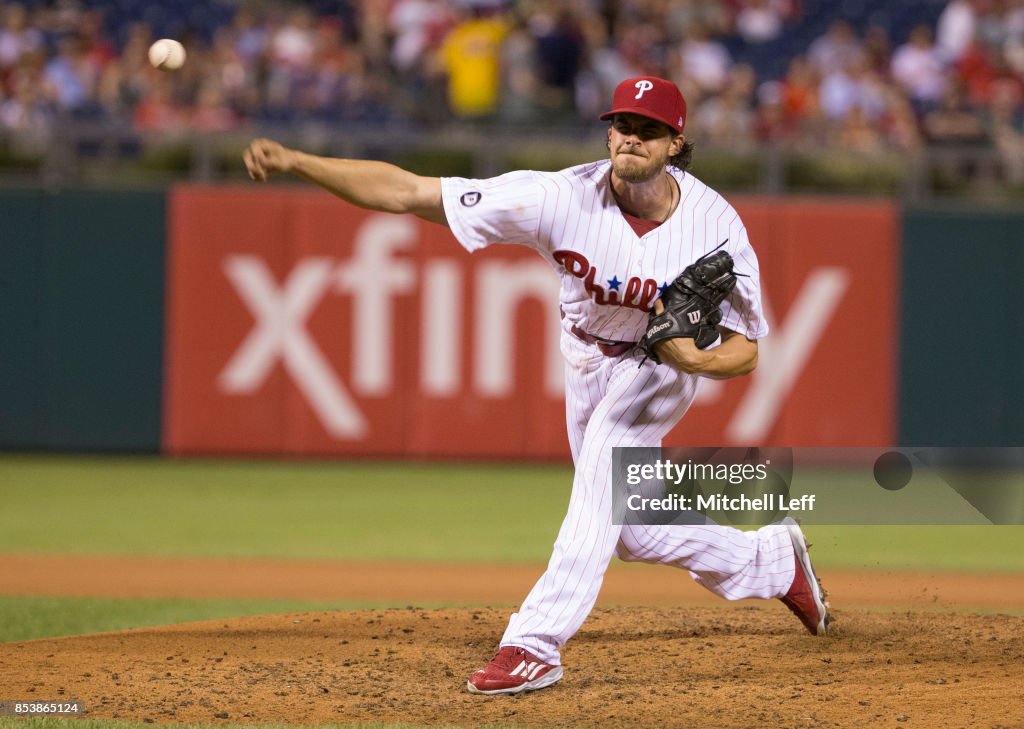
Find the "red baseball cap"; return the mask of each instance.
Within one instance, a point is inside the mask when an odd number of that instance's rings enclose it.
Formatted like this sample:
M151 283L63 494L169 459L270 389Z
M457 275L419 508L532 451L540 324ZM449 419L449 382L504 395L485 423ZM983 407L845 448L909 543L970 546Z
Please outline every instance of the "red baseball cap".
M606 120L619 113L637 114L664 123L678 133L682 133L685 125L687 107L683 96L675 84L670 81L656 77L646 76L624 80L616 87L613 98L613 109L598 117L602 120Z

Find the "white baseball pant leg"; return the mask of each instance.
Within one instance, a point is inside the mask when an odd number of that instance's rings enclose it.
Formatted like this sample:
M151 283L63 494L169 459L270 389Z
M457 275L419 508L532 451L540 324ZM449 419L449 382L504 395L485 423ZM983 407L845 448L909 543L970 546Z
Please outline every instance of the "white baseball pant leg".
M777 597L785 593L793 579L792 548L785 528L772 526L752 533L719 526L624 526L612 524L612 447L656 447L681 418L695 397L700 379L649 362L638 368L639 357L608 358L563 330L562 349L566 357L567 419L570 445L576 469L568 511L556 539L548 567L511 619L500 644L524 647L546 663L560 664L559 648L576 633L594 605L610 559L616 550L623 559L664 563L690 571L700 584L728 599Z

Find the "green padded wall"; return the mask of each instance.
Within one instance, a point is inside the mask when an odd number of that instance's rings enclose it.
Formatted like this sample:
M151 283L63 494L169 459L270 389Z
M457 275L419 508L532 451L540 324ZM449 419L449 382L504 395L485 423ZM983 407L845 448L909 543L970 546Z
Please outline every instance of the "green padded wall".
M163 321L165 227L164 192L4 191L0 193L0 371L0 447L10 449L159 451Z
M1024 446L1024 220L1024 214L933 211L909 211L903 216L903 281L900 368L900 442L909 446Z

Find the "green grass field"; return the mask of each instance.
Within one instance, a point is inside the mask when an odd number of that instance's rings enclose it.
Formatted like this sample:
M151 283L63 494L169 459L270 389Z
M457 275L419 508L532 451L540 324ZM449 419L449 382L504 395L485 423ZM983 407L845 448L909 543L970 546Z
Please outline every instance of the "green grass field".
M403 606L398 604L344 601L249 600L241 599L134 599L112 598L71 598L0 595L0 642L20 641L40 638L75 635L221 618L322 610L353 610Z
M207 460L177 460L146 457L60 457L0 455L0 553L59 553L212 557L254 557L466 562L541 563L547 559L570 493L571 469L564 466L479 465ZM810 526L807 530L815 545L815 562L822 568L914 569L1024 572L1024 527L966 526ZM118 599L62 598L17 595L0 597L0 642L235 616L326 609L359 609L392 605L272 600ZM66 729L69 719L0 719L0 729ZM74 729L135 729L136 724L74 719ZM822 479L842 479L842 474L823 474Z
M258 461L172 460L153 458L59 457L0 457L0 552L56 552L159 555L519 562L545 560L568 501L572 472L566 467L531 467Z
M0 456L0 552L68 553L514 563L546 561L568 501L572 469L562 466L478 465L260 461L185 460L147 458ZM815 545L815 561L825 567L1005 571L1024 571L1024 528L987 526L811 526L807 529ZM823 475L832 481L844 478L842 471Z
M567 504L572 469L562 466L415 464L275 461L179 460L146 457L0 456L0 553L60 553L214 557L254 557L465 562L544 563ZM806 529L815 544L815 560L819 567L1007 572L1024 572L1024 527L969 526L811 526ZM325 608L384 607L376 604L340 605L317 602L230 600L96 600L8 596L0 598L0 640L7 641L238 615Z

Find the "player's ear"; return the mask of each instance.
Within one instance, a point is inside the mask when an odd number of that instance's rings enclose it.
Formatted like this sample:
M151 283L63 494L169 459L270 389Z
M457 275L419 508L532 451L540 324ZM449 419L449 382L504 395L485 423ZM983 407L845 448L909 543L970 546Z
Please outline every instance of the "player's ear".
M685 144L686 139L684 135L680 134L675 136L670 147L669 154L670 157L679 154L682 150Z

